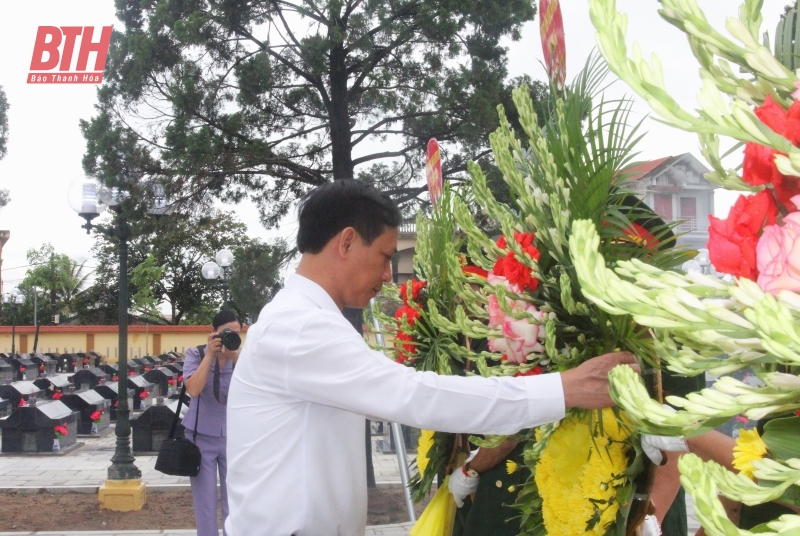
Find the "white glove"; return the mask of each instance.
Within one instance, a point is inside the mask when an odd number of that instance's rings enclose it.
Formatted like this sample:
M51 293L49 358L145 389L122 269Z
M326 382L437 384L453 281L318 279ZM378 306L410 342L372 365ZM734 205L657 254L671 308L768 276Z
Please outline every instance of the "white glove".
M661 528L659 524L655 515L647 515L643 523L636 532L642 536L662 536Z
M671 452L689 452L689 447L685 440L681 436L675 437L659 436L643 434L641 440L641 445L644 452L655 465L661 465L663 461L663 456L662 451Z
M469 495L476 492L480 480L479 476L470 476L466 474L463 467L455 470L450 476L448 483L449 489L452 494L456 504L459 508L463 507L465 498Z

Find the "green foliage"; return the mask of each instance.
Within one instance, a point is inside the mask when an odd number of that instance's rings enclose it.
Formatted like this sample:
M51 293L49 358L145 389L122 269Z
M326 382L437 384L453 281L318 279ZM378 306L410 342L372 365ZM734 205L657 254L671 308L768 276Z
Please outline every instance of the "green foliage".
M263 224L274 225L305 190L333 179L354 177L377 184L402 203L412 201L426 189L420 185L426 141L436 136L445 148L445 178L462 176L468 159L479 160L488 154L485 135L494 127L494 106L499 102L510 103L510 84L507 79L505 39L520 39L522 26L536 16L535 2L529 0L444 2L429 0L324 2L320 0L187 2L182 0L118 0L116 9L125 31L113 34L103 87L98 92L97 116L80 124L87 144L83 167L110 186L146 175L165 183L172 197L189 203L214 197L236 202L248 196L259 204Z
M284 241L278 240L271 244L265 243L258 240L252 240L241 245L234 250L234 257L235 261L231 268L228 280L228 285L230 289L231 307L238 312L243 319L250 319L252 324L257 318L260 311L274 296L281 287L280 271L285 264L294 254L294 250L290 250Z
M7 153L7 146L9 130L8 121L8 115L9 103L1 85L0 88L0 159L3 159Z
M156 264L156 260L154 255L150 253L143 262L134 267L131 273L130 283L136 290L130 297L131 307L133 310L148 317L159 317L158 305L160 301L154 294L153 290L160 282L163 275L164 269Z
M234 248L247 240L245 226L230 213L207 209L188 215L175 214L162 221L132 224L134 237L129 244L129 296L136 296L140 289L133 281L134 270L152 255L154 266L161 268L160 281L148 279L157 308L154 319L166 323L179 324L187 314L207 306L219 310L222 302L219 286L204 279L200 269L203 263L213 258L216 252L223 248ZM116 317L118 289L118 248L116 242L98 232L93 252L98 263L95 293L99 300L92 309L112 323ZM169 309L169 318L159 317L162 303Z

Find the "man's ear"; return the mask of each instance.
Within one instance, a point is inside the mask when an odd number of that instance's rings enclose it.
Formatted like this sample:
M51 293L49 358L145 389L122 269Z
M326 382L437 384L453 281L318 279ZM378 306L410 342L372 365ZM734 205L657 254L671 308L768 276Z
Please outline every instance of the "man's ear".
M348 255L354 244L354 243L359 237L357 233L353 227L347 227L339 234L338 251L339 255L344 258Z

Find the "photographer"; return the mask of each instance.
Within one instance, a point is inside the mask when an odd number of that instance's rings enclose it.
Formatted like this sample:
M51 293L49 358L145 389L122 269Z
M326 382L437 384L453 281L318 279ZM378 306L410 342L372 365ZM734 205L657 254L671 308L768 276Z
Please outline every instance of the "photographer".
M228 507L226 483L227 466L226 443L226 407L229 389L234 366L239 356L241 341L239 334L242 326L236 314L230 311L221 311L214 318L212 324L215 333L209 335L207 345L190 349L185 353L184 372L186 391L193 398L182 423L186 429L186 437L191 438L196 427L196 444L201 452L202 459L199 474L191 479L191 485L198 536L218 536L217 513L217 471L219 471L220 495L223 524L228 515Z

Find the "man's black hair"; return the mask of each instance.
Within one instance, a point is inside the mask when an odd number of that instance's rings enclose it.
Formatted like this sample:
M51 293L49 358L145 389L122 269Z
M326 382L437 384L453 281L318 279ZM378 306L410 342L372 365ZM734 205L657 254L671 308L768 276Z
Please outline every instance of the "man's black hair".
M394 228L399 227L402 217L400 210L392 199L372 186L361 181L346 179L332 182L321 186L308 193L300 202L298 210L299 229L297 237L297 246L299 253L320 253L331 239L347 227L353 227L365 244L369 245L389 227Z
M241 321L238 317L233 311L229 310L222 310L215 315L212 322L212 326L215 331L221 326L228 323L233 322L238 322L241 326Z

